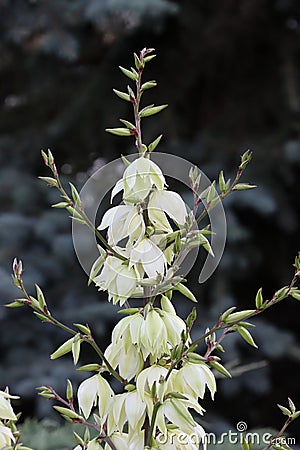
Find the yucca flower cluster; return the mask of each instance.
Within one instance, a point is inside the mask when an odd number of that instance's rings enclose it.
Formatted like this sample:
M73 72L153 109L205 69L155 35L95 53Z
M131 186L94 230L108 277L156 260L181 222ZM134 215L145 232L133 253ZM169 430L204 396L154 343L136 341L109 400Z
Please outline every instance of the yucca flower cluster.
M98 229L103 230L107 229L107 236L108 244L115 250L115 255L108 255L103 264L102 272L93 279L100 290L108 291L109 299L115 304L119 302L121 306L132 296L142 297L144 293L143 282L147 282L148 286L155 285L165 277L169 266L174 258L174 242L169 244L170 236L174 231L170 223L169 218L178 229L186 224L187 210L184 202L178 193L166 190L166 181L159 167L151 161L148 154L143 154L125 168L123 177L116 185L112 192L112 199L122 190L123 204L111 208L104 215Z

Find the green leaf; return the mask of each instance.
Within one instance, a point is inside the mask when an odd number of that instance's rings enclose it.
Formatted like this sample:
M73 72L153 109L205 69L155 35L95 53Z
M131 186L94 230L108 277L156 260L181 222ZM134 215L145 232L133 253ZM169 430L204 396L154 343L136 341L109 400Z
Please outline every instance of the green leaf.
M113 91L117 96L123 100L130 102L131 102L130 95L121 91L119 91L115 89L113 89Z
M218 362L216 361L210 361L211 366L220 373L225 376L229 378L232 378L231 374L228 371L225 367Z
M138 71L142 65L142 64L139 58L135 52L134 55L135 65L137 69Z
M156 81L152 80L153 81L144 82L146 83L142 84L141 88L142 90L146 90L157 86L157 85Z
M55 179L51 177L47 177L39 176L38 178L41 180L46 182L49 186L54 187L52 186L57 187L58 184L57 183L56 179Z
M263 304L262 288L260 288L257 293L256 296L255 300L255 304L257 309L261 309L261 308Z
M249 317L253 315L256 311L254 310L243 310L245 311L241 311L230 314L226 319L225 321L224 319L222 320L226 323L230 323L237 322L241 320L246 319L249 315Z
M138 74L134 71L133 73L132 69L130 70L127 69L121 66L119 66L119 67L123 74L132 80L136 81L138 78Z
M141 310L138 308L127 308L125 309L120 309L118 312L118 314L122 314L126 315L124 314L132 315L137 313Z
M75 186L71 183L69 183L69 184L71 188L72 197L74 201L75 204L80 205L81 205L81 200L78 192Z
M50 355L50 357L52 360L60 357L68 353L72 350L72 346L74 338L75 337L72 337L61 345L57 350Z
M291 419L294 420L300 417L300 411L297 411L291 415Z
M151 152L155 150L155 149L158 145L163 135L162 134L156 138L152 143L150 143L148 147L150 153Z
M3 305L8 308L16 308L24 306L24 303L20 301L17 300L11 303Z
M128 121L123 119L120 119L121 122L129 129L134 130L136 129L135 125Z
M160 112L168 106L166 103L165 105L155 106L148 106L144 108L144 109L140 111L140 117L146 117L151 116Z
M291 416L292 413L291 412L289 409L279 404L277 404L278 408L281 410L284 415Z
M74 365L76 365L77 364L79 359L81 346L82 340L81 340L79 335L76 335L74 339L73 338L72 349L72 353Z
M34 313L42 322L46 323L50 322L49 318L46 315L38 313L39 312L34 311Z
M40 287L36 284L35 285L37 296L38 301L41 308L44 312L44 308L47 306L46 303L43 293Z
M61 202L51 205L52 208L62 209L67 207L71 205L70 204L69 202Z
M292 400L290 399L292 398L288 398L289 406L292 413L295 413L296 409L296 407Z
M226 184L224 176L223 170L222 170L219 175L219 186L222 193L226 192Z
M245 183L240 183L236 184L233 188L233 190L238 190L236 191L245 190L253 189L257 187L256 185L252 185Z
M118 136L130 136L132 134L130 130L127 128L106 128L105 131Z
M221 316L221 320L224 321L226 321L227 317L236 309L236 306L232 306L234 307L231 307L224 312Z
M82 419L82 420L84 419L75 412L67 408L58 406L57 407L56 405L52 407L61 414L72 419Z
M152 60L152 59L156 57L156 55L151 55L144 57L144 62L148 62Z
M253 338L250 333L247 329L241 326L238 326L237 330L244 340L250 345L256 348L258 348L253 339Z
M72 383L68 378L67 380L66 397L69 402L73 397L73 388Z
M197 302L197 300L193 293L187 287L181 283L179 283L174 286L174 289L179 291L182 294L189 299L194 302Z
M101 367L99 364L95 363L90 363L92 364L87 364L80 367L75 370L79 371L98 371Z
M210 186L208 190L207 198L207 202L209 203L213 202L212 201L215 197L217 192L216 191L216 181L213 181L213 182Z
M84 326L84 325L77 323L72 324L77 327L82 333L86 335L90 335L90 330L88 326Z
M292 292L291 295L293 298L299 301L300 301L300 291L294 291L296 292Z
M251 450L252 444L249 444L245 437L243 436L242 442L241 446L242 450Z

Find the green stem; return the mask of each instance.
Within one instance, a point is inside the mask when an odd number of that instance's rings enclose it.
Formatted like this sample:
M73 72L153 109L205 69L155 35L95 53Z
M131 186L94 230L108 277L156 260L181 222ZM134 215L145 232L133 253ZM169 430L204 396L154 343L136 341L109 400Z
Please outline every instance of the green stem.
M152 446L152 442L154 431L155 424L158 411L159 407L161 406L160 402L157 402L154 406L151 421L150 427L147 440L147 446L151 447Z
M262 449L265 450L267 450L272 447L273 444L274 446L274 440L276 444L276 440L280 438L283 434L287 428L293 420L293 419L290 418L292 417L288 417L288 418L281 429L275 437L271 439L270 443Z
M136 146L140 155L143 155L144 152L143 147L142 139L141 124L141 118L139 112L141 97L143 92L141 89L141 79L144 67L142 65L141 67L138 71L138 77L136 81L136 97L134 105L133 103L134 112L134 116L136 131Z
M223 323L220 318L216 325L215 325L209 330L191 343L189 347L197 345L215 332L222 330L224 331L218 342L219 343L224 339L227 334L227 330L238 324L242 320L238 320L229 324L227 323ZM290 294L291 290L295 284L298 278L298 270L296 270L295 274L292 280L284 297L277 300L275 294L273 297L267 304L264 309L257 309L252 313L242 319L243 321L247 321L247 320L260 314L272 306L278 303L287 298ZM175 367L179 364L186 352L185 352L177 358L171 365L166 376L166 380L168 379L172 372ZM215 349L213 348L210 353Z
M219 196L219 197L221 201L223 200L229 195L233 192L235 186L238 182L243 173L244 170L243 170L239 168L237 172L236 176L229 189L225 192L220 193ZM198 225L199 224L212 208L211 205L212 204L207 204L205 208L196 221Z
M104 354L97 344L92 336L87 336L86 342L88 342L92 347L100 358L103 360L109 371L114 377L115 378L123 384L127 384L125 380L115 371L107 359L104 355Z
M90 344L97 354L102 360L111 374L115 378L123 384L126 384L126 382L111 365L100 348L99 347L92 336L85 336L84 340ZM49 312L46 315L44 311L40 310L39 312L43 314L47 317L49 322L63 330L74 336L78 333L74 330L61 322L52 316ZM24 286L24 285L21 279L19 279L19 286L26 299L31 303L32 301Z

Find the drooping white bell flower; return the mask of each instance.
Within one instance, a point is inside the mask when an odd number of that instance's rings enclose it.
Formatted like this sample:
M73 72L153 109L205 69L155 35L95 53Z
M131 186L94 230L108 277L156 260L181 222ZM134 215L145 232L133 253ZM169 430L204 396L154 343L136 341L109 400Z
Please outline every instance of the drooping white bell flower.
M160 430L163 434L167 434L166 433L165 419L173 424L185 433L190 434L199 430L198 425L194 420L191 414L187 409L192 408L200 414L203 414L203 409L193 398L189 398L187 395L186 398L182 399L171 397L165 399L159 409L157 417L157 425ZM204 429L203 432L205 434Z
M119 205L108 210L104 215L98 229L101 230L108 228L108 243L113 246L115 246L123 239L129 237L129 241L132 243L140 240L145 235L145 226L143 218L143 212L137 206L129 205Z
M140 431L145 419L146 404L141 398L138 394L136 390L128 392L115 396L111 411L109 416L108 423L108 431L110 434L114 431L118 431L122 432L124 426L127 421L128 427L129 436L132 437L136 432Z
M1 449L8 448L12 448L11 446L11 442L15 442L15 439L10 428L4 425L2 421L0 419L0 447Z
M206 387L208 388L211 394L212 400L216 391L216 381L214 376L212 372L208 366L204 363L201 362L197 363L186 362L183 366L177 373L175 379L174 384L177 388L179 392L185 395L186 393L192 395L196 399L204 397Z
M184 225L186 220L187 214L186 206L184 202L178 193L172 191L162 190L154 190L151 194L149 199L148 206L148 212L150 221L154 223L158 220L157 216L159 210L163 210L173 221L180 225Z
M139 431L141 432L136 432L132 438L126 433L114 432L110 438L113 443L118 450L140 450L144 449L144 431ZM111 449L110 445L106 443L105 448L105 450L111 450Z
M108 414L114 397L114 393L109 384L99 373L83 381L79 386L77 395L79 407L87 420L89 416L94 405L95 407L98 401L99 414L104 423L106 419Z
M13 396L4 391L0 391L0 419L17 420L17 418L14 412L10 403L10 399L16 399L20 398L17 396Z
M131 268L121 260L113 256L108 256L105 261L101 272L98 276L94 278L94 282L99 289L108 291L109 301L113 301L114 304L118 303L122 306L128 298L132 295L136 288L137 278L135 270L131 267Z
M128 381L132 380L143 368L144 360L141 352L137 346L131 343L125 346L123 344L122 338L116 343L112 342L106 349L104 354L106 358L114 369L118 367L120 376L124 379Z
M136 385L138 393L143 400L146 401L147 394L150 394L153 386L155 383L156 392L158 392L163 396L167 391L168 387L168 383L165 382L165 378L168 374L168 370L165 367L157 365L153 365L143 370L137 377Z
M144 318L140 331L139 345L140 344L143 355L146 360L149 354L157 359L161 357L164 353L169 353L169 349L167 343L168 339L166 326L165 326L164 322L158 313L158 312L153 309L147 313L145 320Z
M117 183L115 191L113 193L114 195L123 188L123 201L130 203L138 203L146 198L153 187L161 191L166 185L164 177L160 168L148 158L142 156L138 158L129 165L124 172L123 179L123 183Z
M165 256L161 249L154 243L150 239L145 237L141 241L131 248L130 255L130 263L133 267L140 263L149 278L155 279L158 274L163 275L165 274L167 267L167 261Z

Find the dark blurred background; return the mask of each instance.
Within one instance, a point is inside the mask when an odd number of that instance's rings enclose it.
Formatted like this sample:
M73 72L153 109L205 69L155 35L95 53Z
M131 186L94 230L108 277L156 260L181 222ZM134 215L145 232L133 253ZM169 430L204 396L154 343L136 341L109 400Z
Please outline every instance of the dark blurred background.
M168 103L170 107L158 117L144 120L144 142L150 142L163 131L164 137L159 150L184 157L195 163L213 180L223 168L227 177L232 176L242 154L248 147L254 151L254 158L243 180L258 185L258 189L234 194L225 203L228 225L227 247L220 267L204 286L197 283L198 269L189 274L189 282L199 299L198 314L195 336L214 323L220 312L233 305L247 309L252 308L256 291L262 286L266 297L290 281L293 273L292 263L299 248L300 85L300 3L296 0L217 0L210 2L199 0L174 1L160 0L0 0L0 296L2 305L19 296L10 279L12 259L17 256L23 260L25 267L24 280L32 294L34 281L42 287L53 310L59 319L70 324L74 322L90 323L100 342L108 343L112 326L117 319L116 311L95 288L86 286L86 277L76 259L72 244L70 221L64 211L50 209L50 205L58 201L58 194L37 179L37 175L47 175L39 150L51 148L65 183L72 180L79 189L94 170L123 154L135 152L131 140L105 134L104 128L117 126L119 117L131 119L130 106L114 97L112 87L123 91L127 83L117 66L132 66L132 53L146 46L155 48L158 56L147 68L147 78L158 80L158 88L146 94L151 103ZM289 300L257 320L254 336L261 350L250 349L238 336L230 336L226 342L224 360L236 375L235 379L220 381L216 403L204 402L210 412L204 417L208 431L226 431L240 420L246 421L249 428L256 426L280 426L284 420L275 403L285 404L288 395L300 406L300 360L299 303ZM2 307L0 311L1 331L0 345L1 351L0 379L1 389L8 383L12 392L22 396L20 407L26 416L42 418L51 413L51 403L36 396L35 387L50 384L62 393L68 376L78 383L83 376L74 369L69 357L50 362L49 354L67 338L63 333L42 324L25 309L11 311ZM178 311L185 316L192 306L178 296ZM299 425L295 424L290 430L300 443ZM94 362L94 354L89 354L81 362Z

